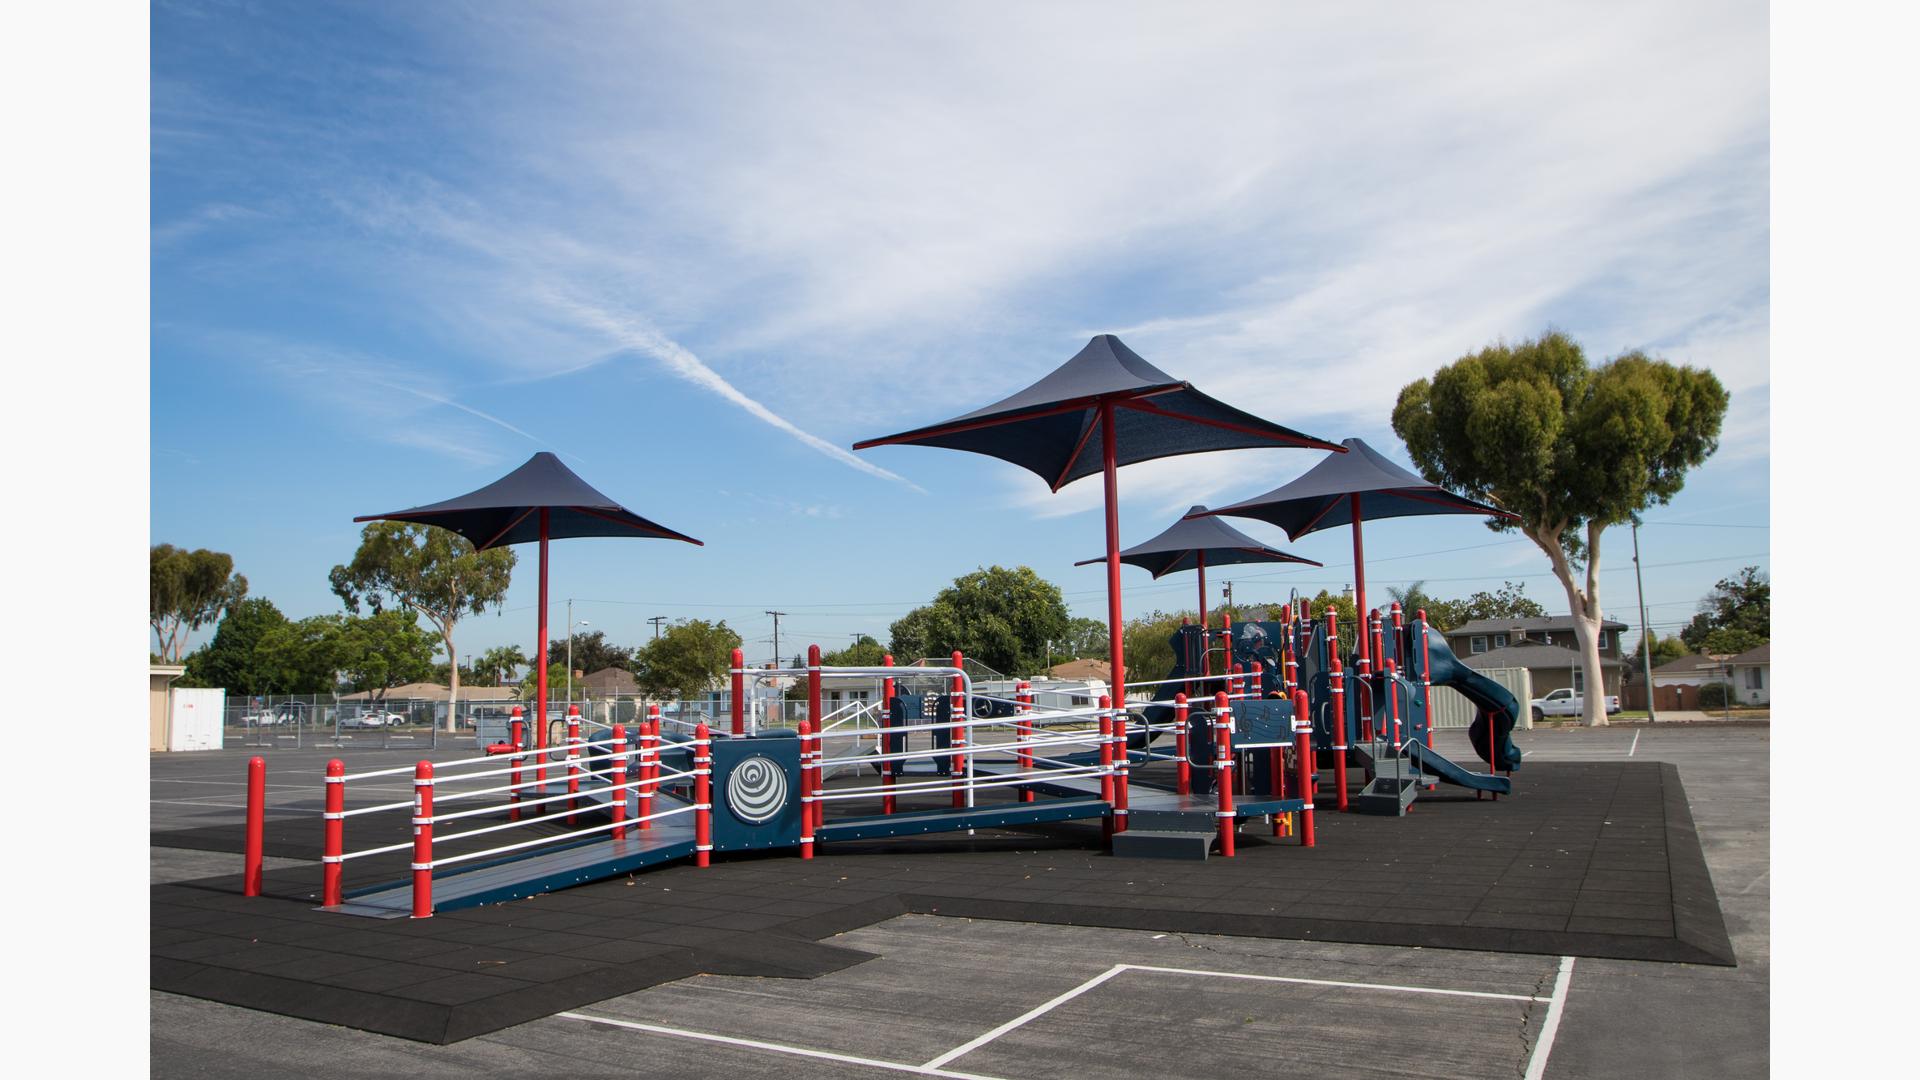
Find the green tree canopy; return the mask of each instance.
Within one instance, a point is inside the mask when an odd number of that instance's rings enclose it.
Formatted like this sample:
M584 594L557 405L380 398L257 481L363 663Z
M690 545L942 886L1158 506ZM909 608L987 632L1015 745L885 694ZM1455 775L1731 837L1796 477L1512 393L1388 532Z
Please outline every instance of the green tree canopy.
M487 650L474 664L475 677L497 685L512 677L519 669L527 666L530 661L518 645L506 645Z
M449 665L455 664L454 627L461 617L498 606L504 599L517 556L507 547L478 552L467 539L449 530L412 522L374 522L363 528L361 544L348 564L334 566L329 576L331 587L353 614L364 601L378 614L386 601L397 604L425 618L437 630ZM459 682L456 668L450 683L452 698L458 700ZM446 724L453 731L455 723L454 710L449 708Z
M234 573L232 556L202 548L189 552L164 543L150 547L150 625L155 634L163 660L179 663L188 633L219 621L222 613L246 596L247 584L244 576Z
M319 694L338 690L338 674L345 666L342 659L342 628L347 620L343 615L329 615L282 623L263 634L256 650L256 663L264 672L276 693Z
M1056 664L1068 659L1088 659L1109 660L1110 642L1107 625L1104 620L1084 617L1070 618L1065 640L1056 640L1051 651Z
M1768 639L1742 627L1726 626L1715 628L1707 632L1701 642L1701 652L1718 656L1737 655L1766 643Z
M1504 519L1489 524L1497 530L1518 528L1547 555L1566 594L1590 685L1603 685L1597 639L1603 612L1599 592L1600 538L1605 527L1625 523L1652 505L1666 503L1682 489L1687 471L1700 465L1715 449L1729 397L1712 373L1630 352L1592 367L1578 344L1562 333L1552 332L1532 341L1494 344L1402 388L1391 420L1427 480L1517 514L1518 524ZM1605 724L1601 694L1587 695L1585 724Z
M1770 584L1767 576L1756 566L1747 566L1733 577L1721 579L1701 602L1699 611L1681 634L1682 640L1695 652L1719 653L1729 651L1709 646L1708 639L1715 631L1736 630L1742 633L1737 637L1722 635L1720 642L1751 640L1751 644L1735 651L1744 651L1768 640L1770 636Z
M1660 637L1656 635L1651 639L1651 667L1658 668L1691 652L1680 637L1674 636ZM1641 654L1647 649L1644 641L1634 652L1628 662L1630 676L1642 672L1646 665Z
M590 632L575 632L572 636L573 668L586 674L612 667L631 668L636 649L616 645L608 642L603 631L595 630ZM564 664L568 654L568 640L565 636L549 640L549 658L558 660Z
M387 610L363 617L353 616L342 618L334 625L331 645L335 661L350 691L373 691L376 699L383 698L386 691L396 686L427 680L432 674L435 637L421 628L410 611Z
M692 619L677 621L666 627L657 639L638 650L635 658L636 678L643 691L654 697L681 699L697 696L727 676L731 668L731 651L741 646L743 640L724 621L714 622Z
M226 688L231 694L252 695L294 692L276 682L278 673L262 654L261 643L271 632L290 623L272 602L264 598L246 598L233 605L219 623L213 639L204 647L189 655L186 660L187 672L182 682L187 685Z
M1524 594L1525 585L1507 581L1497 592L1479 591L1464 600L1430 600L1426 608L1430 625L1444 632L1477 620L1537 618L1547 615L1544 607Z
M1045 665L1047 641L1065 642L1069 629L1069 616L1060 589L1024 565L1013 569L993 566L961 576L925 606L915 609L890 627L892 651L903 664L925 657L946 656L955 650L1009 676L1037 672Z
M823 654L822 664L828 666L869 667L882 665L887 651L878 640L869 635L861 634L855 643L844 649Z

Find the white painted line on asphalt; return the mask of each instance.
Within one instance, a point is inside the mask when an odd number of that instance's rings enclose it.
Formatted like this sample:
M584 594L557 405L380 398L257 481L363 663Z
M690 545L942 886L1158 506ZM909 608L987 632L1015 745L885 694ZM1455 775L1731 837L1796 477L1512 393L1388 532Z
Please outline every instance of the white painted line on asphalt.
M651 1033L769 1051L797 1056L915 1074L954 1078L958 1080L1001 1080L987 1075L939 1069L930 1065L913 1065L767 1042L686 1030L573 1012L561 1012L558 1017Z
M1128 971L1211 977L1332 987L1532 1002L1547 1000L1534 995L1400 985L1314 979L1144 965L1118 964L1105 972L1037 1007L927 1062L926 1067L934 1069L973 1051Z
M1641 732L1636 731L1632 744L1629 749L1628 754L1629 757L1633 756L1637 749L1637 745L1640 738Z
M1548 1059L1562 1017L1575 959L1570 956L1563 956L1540 1037L1536 1043L1523 1080L1542 1080Z
M1099 975L1031 1010L925 1063L925 1068L936 1068L988 1043L1059 1006L1101 985L1128 969L1129 965L1118 964Z
M1391 984L1383 984L1303 978L1139 965L1121 965L1128 970L1310 985L1480 998L1537 1002L1545 999L1530 995Z

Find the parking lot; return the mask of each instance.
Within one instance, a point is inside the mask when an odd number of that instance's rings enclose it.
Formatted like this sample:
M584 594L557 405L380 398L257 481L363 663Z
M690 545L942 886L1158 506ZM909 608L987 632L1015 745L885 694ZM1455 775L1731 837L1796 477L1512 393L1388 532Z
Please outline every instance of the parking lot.
M152 1062L155 1076L360 1075L450 1076L473 1073L803 1077L910 1073L1007 1077L1164 1075L1169 1076L1753 1076L1768 1069L1768 727L1625 725L1602 730L1544 729L1517 734L1530 760L1655 760L1678 765L1739 965L1727 968L1600 959L1187 934L903 915L826 939L872 958L810 980L701 974L444 1046L424 1044L157 992L152 995ZM153 829L180 833L233 820L241 803L243 750L153 758ZM270 803L280 813L304 813L317 803L319 767L302 753L271 769ZM156 847L153 879L177 881L234 872L231 854ZM406 751L369 751L401 761Z

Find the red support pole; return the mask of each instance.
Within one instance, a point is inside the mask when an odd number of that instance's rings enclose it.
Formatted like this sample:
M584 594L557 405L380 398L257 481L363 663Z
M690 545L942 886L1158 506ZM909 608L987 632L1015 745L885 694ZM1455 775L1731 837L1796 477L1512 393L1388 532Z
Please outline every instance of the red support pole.
M539 540L539 602L536 688L538 713L535 723L535 749L544 749L547 743L548 695L548 639L550 510L543 506L539 512L540 531ZM545 778L544 754L536 759L543 763L536 773L543 790Z
M344 765L339 759L333 759L326 764L325 775L323 866L323 906L337 906L343 902L343 891L345 782Z
M567 720L566 735L568 744L566 758L567 792L569 797L567 802L568 810L567 825L572 826L576 824L577 795L579 790L578 748L580 724L580 715L578 705L570 704Z
M1348 809L1347 762L1349 747L1348 743L1344 685L1345 678L1339 658L1334 656L1330 665L1330 694L1332 702L1332 714L1334 765L1337 810L1344 812Z
M890 675L882 680L882 724L881 749L883 754L891 753L890 738L883 733L893 726L892 711L896 688L894 679ZM890 792L896 782L897 761L882 761L882 786L889 791L883 796L882 803L883 814L892 815L896 809L896 797ZM890 652L883 656L883 667L894 667L894 658Z
M1100 401L1100 424L1102 432L1102 449L1110 653L1112 699L1124 705L1126 698L1126 669L1124 657L1124 628L1120 571L1117 478L1117 459L1114 403L1110 399Z
M694 735L695 865L700 868L709 866L712 847L711 796L711 740L709 728L704 721L697 725Z
M812 733L801 736L801 774L804 790L803 813L816 829L823 823L823 802L818 798L823 792L823 769L821 765L823 741L816 726L809 725L807 730Z
M1233 786L1232 709L1229 696L1223 691L1215 696L1215 735L1214 758L1218 804L1216 815L1222 857L1234 857L1236 820L1233 799Z
M1128 746L1128 712L1123 708L1113 712L1113 734L1114 754L1117 770L1115 789L1114 815L1116 820L1115 832L1125 832L1128 827L1128 821L1130 752Z
M1017 753L1018 766L1022 773L1030 773L1033 769L1033 754L1028 742L1034 737L1031 717L1033 698L1031 683L1025 679L1017 683L1016 729L1020 747ZM1035 800L1035 794L1029 786L1021 785L1018 794L1018 801L1029 804Z
M261 895L264 873L264 841L265 759L257 756L248 761L245 831L243 866L243 895L250 897Z
M1112 740L1112 717L1110 711L1110 697L1102 694L1099 699L1099 755L1098 759L1102 771L1100 775L1100 798L1112 808L1116 798ZM1103 838L1110 842L1115 830L1115 816L1110 812L1103 820Z
M610 746L611 755L607 779L612 786L610 808L613 840L625 839L626 833L624 822L626 818L627 790L623 785L627 782L627 750L626 727L621 724L614 724ZM643 725L641 739L644 747L644 729Z
M1206 591L1206 568L1204 550L1197 553L1199 622L1200 622L1202 647L1200 659L1200 674L1203 679L1210 674L1210 659L1207 633L1208 623L1208 599Z
M1383 619L1378 611L1369 613L1370 632L1372 644L1371 654L1375 671L1384 669L1386 656L1384 648Z
M1354 563L1356 579L1356 593L1355 600L1357 621L1356 636L1357 663L1363 677L1368 671L1368 644L1366 640L1367 618L1366 589L1365 585L1361 498L1358 492L1350 495L1351 528L1353 533Z
M648 717L640 724L639 739L640 747L639 762L640 782L637 790L638 828L643 831L651 828L650 816L653 809L653 802L659 769L658 758L661 729L661 723L658 704L650 704Z
M1189 703L1186 693L1177 693L1174 700L1176 767L1176 793L1182 795L1191 794L1191 781L1188 745Z
M431 761L420 761L416 767L414 785L415 789L414 840L412 864L412 918L427 918L433 915L432 884L433 802L434 770Z
M951 749L958 752L951 757L950 775L958 785L952 793L952 808L963 808L966 804L966 792L963 788L966 783L967 756L964 752L969 744L967 723L970 718L966 708L965 683L961 676L955 675L951 681L951 745ZM964 657L960 649L952 652L952 663L955 668L963 668Z
M812 811L815 799L811 792L811 786L807 781L807 749L812 728L808 720L802 720L797 727L802 762L801 771L801 803L799 845L801 859L812 859L814 855L814 829Z
M1427 614L1423 608L1416 613L1416 622L1422 654L1422 681L1426 745L1430 750L1432 746L1434 716L1432 706L1431 657L1427 631Z
M1314 817L1316 768L1313 759L1309 697L1304 690L1294 690L1293 697L1295 710L1292 728L1295 740L1296 786L1300 797L1305 803L1301 816L1300 838L1302 847L1315 847L1315 821Z
M525 736L525 724L522 707L515 705L513 709L509 726L512 751L510 758L510 767L508 802L508 821L520 821L520 787L522 779L522 766L524 762Z
M1397 664L1389 658L1386 662L1384 673L1383 682L1389 707L1394 745L1397 751L1403 741L1397 681Z
M813 740L814 779L816 788L824 788L824 770L822 762L824 755L823 725L821 698L822 675L821 671L822 657L820 647L816 644L809 646L807 655L808 665L808 708ZM814 824L816 828L824 824L824 802L816 801L814 805Z
M742 649L736 648L731 651L731 732L734 737L745 737L745 679L744 654Z

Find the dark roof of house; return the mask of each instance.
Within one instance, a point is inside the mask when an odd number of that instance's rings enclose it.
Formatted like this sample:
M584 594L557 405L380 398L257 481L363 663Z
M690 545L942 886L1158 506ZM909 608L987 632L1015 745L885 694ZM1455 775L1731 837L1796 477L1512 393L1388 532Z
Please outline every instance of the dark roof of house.
M1496 633L1516 630L1529 631L1565 630L1570 631L1575 627L1571 615L1540 617L1474 620L1444 632L1448 635ZM1616 620L1602 618L1602 629L1627 629L1627 624Z
M596 693L635 694L638 690L638 684L632 673L623 668L609 667L593 672L576 681L578 685Z
M1720 671L1728 665L1726 660L1705 654L1690 654L1665 663L1654 669L1654 675L1663 675L1691 674L1701 671Z
M1730 666L1757 666L1770 664L1769 651L1770 642L1763 644L1732 657L1726 663Z
M1479 669L1510 668L1542 668L1561 669L1575 667L1581 663L1581 655L1573 649L1551 645L1530 644L1493 649L1459 658L1469 667ZM1607 668L1624 666L1623 661L1603 655L1600 659L1602 666Z

